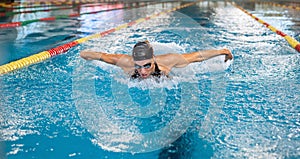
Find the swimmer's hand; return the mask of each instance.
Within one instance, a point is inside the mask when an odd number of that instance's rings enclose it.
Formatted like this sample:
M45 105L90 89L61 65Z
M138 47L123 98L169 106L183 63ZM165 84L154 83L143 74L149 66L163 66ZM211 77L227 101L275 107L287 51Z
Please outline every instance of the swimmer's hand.
M225 54L225 58L224 62L228 62L226 61L234 59L233 58L233 56L230 50L228 49L221 49L223 50L219 50L221 51L224 56Z

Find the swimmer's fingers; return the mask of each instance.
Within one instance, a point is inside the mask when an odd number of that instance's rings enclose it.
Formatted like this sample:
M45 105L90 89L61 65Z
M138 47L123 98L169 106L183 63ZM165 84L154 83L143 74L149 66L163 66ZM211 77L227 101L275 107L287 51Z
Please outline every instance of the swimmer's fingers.
M225 55L225 59L224 62L228 62L226 61L231 60L233 59L233 56L230 50L226 49L223 49Z

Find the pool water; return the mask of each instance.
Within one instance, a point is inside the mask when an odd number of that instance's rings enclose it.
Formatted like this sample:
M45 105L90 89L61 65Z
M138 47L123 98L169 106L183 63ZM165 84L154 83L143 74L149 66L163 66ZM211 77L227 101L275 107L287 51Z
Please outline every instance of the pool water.
M299 158L300 140L300 89L299 54L284 39L263 26L228 2L220 1L213 2L203 1L196 4L115 32L101 38L96 38L72 48L66 53L37 64L0 76L0 92L1 125L0 158L16 159L33 158L182 158ZM19 28L1 29L1 54L0 65L74 40L94 33L98 33L146 16L184 4L177 2L150 4L145 7L130 9L123 9L84 15L80 17L49 22L37 22ZM85 49L115 53L130 54L134 43L148 39L153 45L156 54L171 52L184 53L204 49L230 48L235 59L228 63L222 63L223 57L219 57L206 62L193 64L183 69L173 69L172 79L148 80L139 82L128 80L119 68L96 61L85 61L79 57L79 52ZM237 3L251 13L291 36L300 41L300 23L298 10L286 9L268 4L250 1ZM11 21L21 21L77 12L77 10L69 10L18 14L13 17L9 17ZM86 12L103 9L98 7L82 7L80 12ZM299 3L285 3L289 5L299 5Z

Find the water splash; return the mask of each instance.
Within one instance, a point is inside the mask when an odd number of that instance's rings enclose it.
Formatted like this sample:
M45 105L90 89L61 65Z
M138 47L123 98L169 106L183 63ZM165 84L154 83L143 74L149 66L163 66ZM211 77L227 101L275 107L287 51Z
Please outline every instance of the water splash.
M199 107L199 95L198 80L205 78L205 73L211 73L226 69L231 63L224 63L224 55L210 60L204 63L197 63L183 69L177 69L173 72L171 78L162 78L158 81L151 78L140 81L131 80L124 74L120 68L97 61L91 63L81 62L79 67L74 71L73 92L73 98L76 99L76 107L83 124L94 137L93 141L104 149L116 152L124 152L139 153L157 150L169 145L181 136L185 132L196 117ZM179 45L174 43L167 43L152 42L155 51L159 54L184 52L185 49ZM101 75L95 77L98 71ZM102 78L103 74L107 77ZM225 93L220 93L221 96Z

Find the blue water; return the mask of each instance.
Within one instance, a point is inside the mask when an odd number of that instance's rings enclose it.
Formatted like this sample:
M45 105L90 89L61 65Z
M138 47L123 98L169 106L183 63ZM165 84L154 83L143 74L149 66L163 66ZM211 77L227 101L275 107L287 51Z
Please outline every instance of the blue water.
M185 158L299 158L300 140L300 91L299 54L281 37L272 32L229 3L220 2L200 2L195 5L158 17L135 26L118 31L102 38L94 39L71 49L66 53L34 65L0 76L0 85L1 133L0 152L1 158L16 159L39 158ZM78 18L48 22L39 22L15 29L1 30L1 64L36 53L93 33L97 33L160 11L177 6L181 3L166 3L130 10L121 10L82 16ZM192 65L184 69L174 70L173 79L159 82L147 81L139 83L126 80L118 68L94 61L89 63L79 57L79 52L84 49L129 54L134 44L138 41L147 39L153 44L157 54L174 51L181 53L205 49L229 48L234 53L234 59L228 68L218 59L214 62L207 62ZM237 3L253 14L300 41L299 15L297 10L285 9L259 3L251 2L247 3ZM33 17L37 18L46 17L51 13L39 13L15 15L12 21L21 21ZM50 12L54 15L73 13L72 10Z

